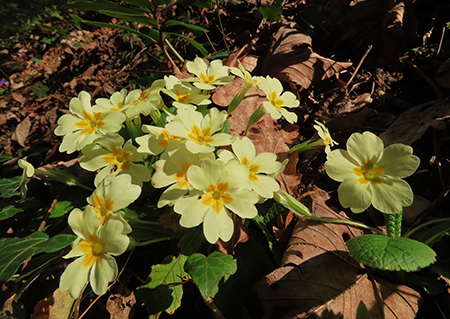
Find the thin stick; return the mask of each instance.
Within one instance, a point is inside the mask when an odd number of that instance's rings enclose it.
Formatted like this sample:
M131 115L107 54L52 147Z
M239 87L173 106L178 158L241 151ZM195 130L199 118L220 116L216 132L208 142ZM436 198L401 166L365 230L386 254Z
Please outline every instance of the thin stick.
M368 54L371 50L373 46L371 45L369 45L365 53L361 59L353 74L347 83L347 88L352 81L359 70L363 62L367 56Z
M134 248L133 248L130 253L124 265L118 275L116 279L108 286L108 290L116 283L123 272L129 261L133 252L134 252ZM82 319L91 308L102 296L102 295L99 296L97 296L97 297L87 308L81 315L78 319Z

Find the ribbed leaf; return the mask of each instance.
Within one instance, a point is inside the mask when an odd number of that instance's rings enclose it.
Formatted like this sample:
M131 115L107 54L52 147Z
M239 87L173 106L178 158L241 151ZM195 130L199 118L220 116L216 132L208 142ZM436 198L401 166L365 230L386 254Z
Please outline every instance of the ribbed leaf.
M436 253L428 246L420 242L408 238L369 234L355 237L346 242L347 247L351 256L364 265L384 270L399 271L399 270L410 271L415 271L428 266L435 261Z

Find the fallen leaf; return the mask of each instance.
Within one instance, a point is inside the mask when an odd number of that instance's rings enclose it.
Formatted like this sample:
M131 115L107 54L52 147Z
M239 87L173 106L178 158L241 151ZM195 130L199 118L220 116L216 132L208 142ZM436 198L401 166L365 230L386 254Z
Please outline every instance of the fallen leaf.
M106 308L110 314L110 319L125 319L130 317L130 313L133 307L136 303L136 299L133 291L127 291L127 295L119 294L114 294L110 295L106 304Z
M405 4L402 2L397 2L386 14L383 23L383 44L384 56L386 60L387 65L396 65L398 62L402 51L403 41L403 18L405 10Z
M382 279L376 278L370 271L366 271L350 257L346 248L345 240L361 235L362 231L356 228L340 224L320 223L301 218L297 223L293 231L292 236L282 260L282 266L257 283L255 287L257 293L264 306L266 318L279 316L283 318L354 318L358 304L362 300L369 310L371 319L392 318L414 318L417 311L420 298L420 294L408 287L400 285L394 285ZM320 217L346 219L344 215L338 214L329 208L325 203L328 198L327 193L315 187L312 196L311 211L314 216Z
M410 109L399 116L397 120L393 122L385 132L381 133L380 137L384 142L386 146L396 143L402 143L408 145L410 145L422 137L422 136L430 126L436 129L444 129L446 126L444 119L450 116L450 103L446 103L445 101L438 101L436 102L428 103L416 106Z
M53 303L49 307L49 319L53 319L68 318L71 312L72 306L75 301L71 296L69 291L60 292L59 288L54 291L52 299L53 299Z
M274 41L270 48L268 53L263 61L261 69L262 73L285 81L289 83L294 83L299 85L306 89L315 84L323 80L331 77L343 69L350 67L352 63L346 62L342 63L323 57L312 51L312 41L310 36L303 32L286 25L280 27L274 37Z
M24 143L30 132L31 124L30 115L27 116L27 117L18 124L14 133L11 139L18 142L22 147L25 147Z
M436 81L438 84L447 88L450 88L450 58L449 58L441 64L439 68L436 73L435 77Z
M12 92L11 95L12 98L16 101L23 105L25 103L26 99L25 97L18 93L16 93Z

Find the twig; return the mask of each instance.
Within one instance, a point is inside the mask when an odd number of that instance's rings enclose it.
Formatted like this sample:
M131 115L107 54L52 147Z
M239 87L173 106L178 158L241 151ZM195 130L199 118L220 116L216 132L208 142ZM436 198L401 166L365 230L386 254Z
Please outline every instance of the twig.
M443 27L443 29L441 37L438 48L436 55L436 59L439 54L442 46L443 40L445 33L445 31L447 27L445 27L447 26Z
M205 304L209 307L213 314L213 317L216 319L226 319L225 317L218 308L211 297L206 297L208 298L204 299Z
M361 59L353 74L347 83L347 88L352 81L359 70L363 62L367 56L368 54L371 50L373 46L371 45L369 45L365 53Z
M130 253L121 270L115 280L108 286L108 290L116 283L123 272L129 261L133 252L134 252L134 248L133 248ZM102 296L102 295L98 296L97 297L78 318L79 319L83 318L86 314L91 308Z

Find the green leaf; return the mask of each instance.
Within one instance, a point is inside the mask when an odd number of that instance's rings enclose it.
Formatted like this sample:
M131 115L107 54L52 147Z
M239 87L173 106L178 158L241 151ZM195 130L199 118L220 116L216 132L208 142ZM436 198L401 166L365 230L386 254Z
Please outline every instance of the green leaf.
M181 26L197 31L205 32L209 32L209 30L205 28L195 25L186 23L181 21L175 20L166 20L168 21L164 22L164 25L169 26L177 25Z
M149 29L150 35L145 34L136 30L126 26L100 22L85 20L78 17L74 15L70 15L72 19L76 22L80 22L91 25L99 27L103 27L115 29L119 29L124 30L137 35L143 39L145 39L149 40L154 43L155 43L159 42L158 41L154 39L158 39L158 32L155 30Z
M50 253L57 251L71 244L77 237L73 235L62 234L55 236L50 239L48 235L42 232L36 232L24 238L6 238L0 239L0 282L5 282L11 279L21 264L27 260L30 257L35 254L43 252Z
M20 192L16 190L19 186L21 178L21 176L16 176L12 178L4 178L0 180L0 194L1 194L3 198L9 198L13 196L20 195Z
M237 265L233 257L217 251L212 253L207 257L199 253L191 255L187 260L184 268L189 274L191 276L198 287L204 299L208 298L209 296L214 297L218 290L218 285L223 277L225 282L228 278L228 277L234 274L237 269Z
M39 97L37 98L42 98L46 97L48 92L50 89L46 86L39 86L41 87L36 87L32 89L32 92L36 94Z
M102 10L113 11L118 13L131 14L142 13L148 11L143 9L137 8L128 8L112 2L106 1L93 1L95 2L87 1L74 1L63 6L63 9L67 10L68 9L87 11L88 10L99 12Z
M282 7L259 7L259 10L265 19L272 21L277 21L281 20L281 16L283 9Z
M173 33L167 32L169 33L164 33L166 34L176 36L182 38L187 41L191 44L204 55L205 58L208 54L208 52L204 47L204 46L199 43L198 42L183 35L175 33Z
M145 303L150 318L158 318L162 310L172 315L180 306L183 293L182 284L183 277L185 276L184 265L187 259L185 255L181 255L177 258L171 256L167 256L162 263L152 266L152 271L148 278L148 283L140 287L136 291L136 296L138 300Z
M354 319L370 319L370 315L366 306L362 300L361 300L358 305L356 314L356 318Z
M385 270L397 271L401 270L408 271L415 271L428 266L435 261L436 253L428 246L420 242L408 238L398 237L390 237L382 235L369 234L351 238L346 244L350 254L353 258L367 266Z
M2 208L2 209L0 212L0 220L3 220L11 217L20 212L25 211L21 208L18 208L12 205L8 205L8 206Z
M171 0L153 0L152 3L156 6L158 6L170 3Z
M151 9L150 2L147 0L122 0L125 2L134 5L144 8L146 8Z
M195 252L205 240L205 238L203 234L203 230L202 226L186 229L185 234L181 239L178 244L180 248L181 253L184 255L189 256Z
M49 217L50 218L58 218L62 216L66 213L70 211L74 208L71 201L58 201L53 208L53 209Z

